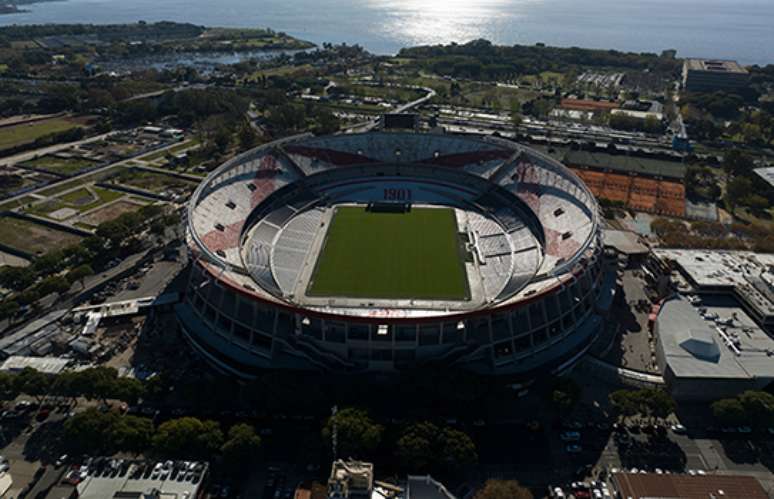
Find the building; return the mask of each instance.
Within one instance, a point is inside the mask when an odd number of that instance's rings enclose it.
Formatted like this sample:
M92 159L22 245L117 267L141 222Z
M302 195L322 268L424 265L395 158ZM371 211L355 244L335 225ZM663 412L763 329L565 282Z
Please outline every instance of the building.
M710 474L704 475L666 474L643 473L614 473L612 478L619 497L627 499L650 499L661 498L698 499L765 499L769 497L757 479L749 476Z
M656 338L656 358L665 381L673 397L678 400L713 400L735 396L746 390L761 390L774 381L774 340L764 331L729 296L707 295L700 298L692 295L691 299L679 296L665 301L661 307L655 322L654 331Z
M456 499L454 495L447 490L445 486L428 475L409 475L404 482L396 485L378 481L374 479L374 469L372 463L350 460L336 460L332 464L330 477L328 481L328 499ZM300 494L297 490L296 497L307 494Z
M91 466L85 476L76 484L73 497L80 499L192 499L200 497L207 479L209 467L207 463L199 462L175 462L157 463L140 461L136 462L122 462L117 466L114 459L103 466Z
M663 302L654 324L656 340L656 357L670 391L677 400L711 400L734 396L746 390L764 388L774 380L774 339L771 334L772 314L773 310L771 289L773 256L748 252L655 249L645 271L657 281L668 275L675 294Z
M738 90L747 87L749 80L749 72L735 61L725 60L699 59L685 59L683 66L683 88L688 91L697 92L721 90L730 91Z
M684 294L723 294L733 296L750 316L762 327L770 331L774 329L774 255L744 251L687 250L656 249L651 253L654 261L649 266L655 274L662 272L668 272L676 290Z
M67 367L71 360L66 358L52 357L11 356L4 361L0 367L0 371L15 373L19 372L26 368L31 368L45 374L55 375L59 374Z
M336 460L332 464L330 477L328 481L328 497L331 499L370 499L374 488L373 464L368 462Z
M217 369L247 379L267 368L330 370L342 372L393 372L436 360L481 373L512 376L515 382L566 370L585 353L598 331L613 287L603 279L600 216L595 198L578 177L560 163L529 148L502 139L396 132L372 132L322 137L301 136L270 143L238 156L211 173L190 199L186 234L194 263L185 300L175 308L186 339ZM343 288L316 294L314 288L327 243L342 207L372 213L444 210L451 215L450 232L457 242L463 279L463 295L357 293ZM379 274L384 268L372 253L347 256L343 268L378 265ZM369 284L372 272L367 269L345 283ZM411 245L399 253L404 260L414 250ZM435 266L432 255L421 263Z

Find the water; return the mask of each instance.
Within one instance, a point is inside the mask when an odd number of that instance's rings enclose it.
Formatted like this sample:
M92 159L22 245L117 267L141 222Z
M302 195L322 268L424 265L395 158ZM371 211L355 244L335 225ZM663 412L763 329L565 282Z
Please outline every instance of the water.
M767 0L219 0L67 0L26 6L31 13L0 16L0 24L59 22L119 23L124 22L170 20L213 26L270 27L316 43L329 42L358 43L375 53L392 54L404 46L467 41L477 38L485 38L500 44L528 44L543 42L552 45L657 52L669 48L676 48L680 56L731 58L747 64L774 63L774 1Z

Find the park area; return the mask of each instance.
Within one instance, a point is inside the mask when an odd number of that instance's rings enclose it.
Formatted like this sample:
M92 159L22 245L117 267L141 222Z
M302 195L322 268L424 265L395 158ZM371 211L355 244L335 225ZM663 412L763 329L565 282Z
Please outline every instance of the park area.
M171 175L133 168L126 169L110 180L111 182L144 190L150 192L158 194L170 189L191 192L196 188L197 183L189 180Z
M309 289L310 296L336 296L360 298L465 300L470 296L454 209L414 208L404 213L369 212L363 207L341 207L336 210L325 240Z
M111 202L123 196L124 193L94 186L84 186L61 195L33 205L26 210L29 213L59 220L65 219L78 213L82 213Z
M75 234L54 229L47 226L19 218L6 216L0 218L0 243L32 255L41 255L53 249L61 249L78 243L82 238Z
M33 142L38 139L45 136L66 131L75 128L84 124L84 120L65 117L60 117L29 122L0 128L0 150L8 149Z
M98 163L89 159L70 157L59 157L52 155L47 155L22 163L21 166L32 168L66 176L74 175L95 167Z

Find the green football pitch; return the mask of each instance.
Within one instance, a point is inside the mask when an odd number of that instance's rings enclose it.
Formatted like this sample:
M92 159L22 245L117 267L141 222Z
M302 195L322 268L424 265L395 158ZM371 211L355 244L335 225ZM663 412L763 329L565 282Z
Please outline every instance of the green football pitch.
M334 214L308 290L309 296L336 296L360 298L419 299L465 300L469 298L468 285L454 211L447 208L414 208L408 213L369 212L363 207L339 207Z

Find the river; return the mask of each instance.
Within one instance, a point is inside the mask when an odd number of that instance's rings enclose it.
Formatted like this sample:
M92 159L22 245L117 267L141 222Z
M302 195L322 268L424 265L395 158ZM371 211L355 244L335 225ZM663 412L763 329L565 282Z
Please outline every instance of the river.
M247 27L270 27L313 42L358 43L375 53L392 55L404 46L468 41L483 37L499 44L529 44L540 42L552 45L655 52L670 48L677 49L680 57L734 58L745 64L774 63L774 1L770 0L311 0L119 0L66 0L24 6L31 12L0 16L0 25L18 23L114 23L167 20L193 23L210 26Z

